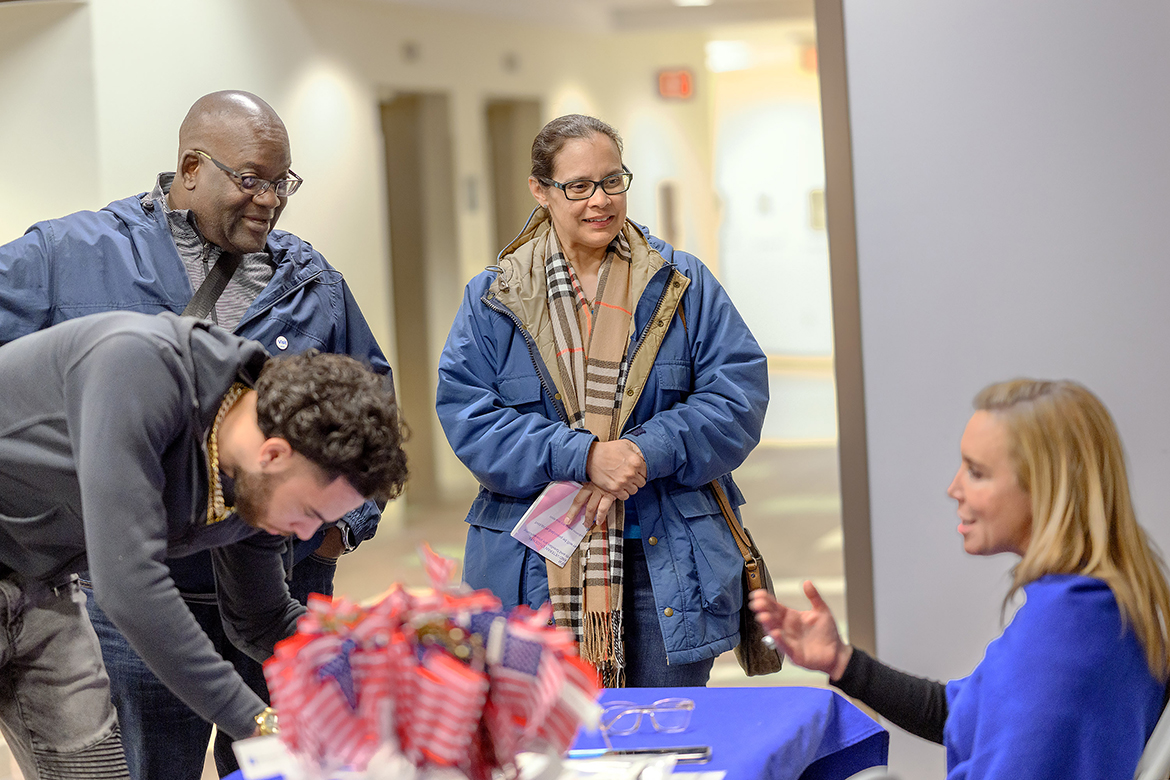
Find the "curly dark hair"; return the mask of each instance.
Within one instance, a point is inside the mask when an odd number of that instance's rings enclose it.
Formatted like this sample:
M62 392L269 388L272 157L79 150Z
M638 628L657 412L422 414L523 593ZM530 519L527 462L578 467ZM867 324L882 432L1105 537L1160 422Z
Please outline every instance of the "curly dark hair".
M351 357L311 350L303 354L271 359L266 362L256 383L258 424L264 436L284 438L298 452L322 469L330 481L341 476L357 491L368 498L387 501L400 495L407 477L406 456L402 448L404 434L391 382Z

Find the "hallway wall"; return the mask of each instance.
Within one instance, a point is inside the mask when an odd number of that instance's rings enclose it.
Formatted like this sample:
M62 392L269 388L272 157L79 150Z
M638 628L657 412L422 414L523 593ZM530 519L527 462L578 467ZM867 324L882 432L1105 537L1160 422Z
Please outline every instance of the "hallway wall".
M91 12L85 4L65 3L11 5L0 9L0 244L17 237L33 222L46 217L90 207L98 200L98 156L91 44Z

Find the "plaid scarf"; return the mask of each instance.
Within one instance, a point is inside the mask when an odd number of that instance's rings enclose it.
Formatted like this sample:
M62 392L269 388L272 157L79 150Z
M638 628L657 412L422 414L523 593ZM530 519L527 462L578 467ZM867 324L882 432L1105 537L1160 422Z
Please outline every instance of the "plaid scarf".
M632 323L633 303L630 299L630 244L622 231L609 246L600 270L596 299L589 302L561 250L553 230L548 230L545 251L548 304L552 321L560 381L557 385L572 427L589 431L604 443L618 437L620 399L628 372L627 351ZM556 623L575 632L582 658L598 669L604 687L621 687L624 683L622 604L624 507L619 499L610 507L605 521L593 527L563 569L548 562L549 589Z

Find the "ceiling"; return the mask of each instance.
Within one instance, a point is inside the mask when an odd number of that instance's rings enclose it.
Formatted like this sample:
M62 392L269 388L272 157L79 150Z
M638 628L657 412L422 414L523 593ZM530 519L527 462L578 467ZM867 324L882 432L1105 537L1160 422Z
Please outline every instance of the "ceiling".
M494 18L522 20L532 23L578 29L609 30L659 30L702 27L769 21L809 21L813 19L814 0L375 0L391 4L403 4L456 13ZM0 3L53 2L82 3L86 0L0 0ZM678 6L674 2L710 2L705 6Z
M526 21L539 24L600 30L658 30L701 27L762 21L812 21L814 0L711 0L710 5L682 7L675 5L674 0L379 0L385 2L406 4L465 14Z

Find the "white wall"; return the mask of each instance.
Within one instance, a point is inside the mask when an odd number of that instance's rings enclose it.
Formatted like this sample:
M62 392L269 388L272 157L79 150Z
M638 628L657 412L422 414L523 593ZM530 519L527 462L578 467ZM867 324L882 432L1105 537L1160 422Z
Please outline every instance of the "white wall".
M1012 559L968 559L961 550L953 503L943 494L958 464L958 441L974 394L988 382L1020 375L1081 380L1099 394L1114 413L1127 448L1139 517L1164 549L1170 547L1169 482L1170 368L1165 342L1170 326L1167 214L1170 210L1170 91L1170 5L1131 0L1107 3L1058 0L844 0L845 34L852 133L878 649L884 661L943 680L968 674L999 629L999 609ZM890 767L905 780L942 777L943 751L895 734Z
M715 185L719 200L719 278L769 358L770 400L763 427L763 444L803 442L836 445L837 413L833 366L833 334L828 241L823 222L814 226L809 202L812 191L824 192L825 174L817 68L802 61L815 35L812 21L805 23L746 24L713 29L707 54L713 95ZM795 356L814 360L789 360ZM720 55L729 50L738 56Z
M36 220L91 207L98 197L99 167L91 60L89 8L79 3L16 4L0 9L0 244L17 237Z
M823 224L817 228L811 223L810 192L824 189L825 180L818 78L815 67L805 67L800 59L813 37L813 26L778 23L723 28L715 32L717 45L744 47L744 68L713 73L716 184L722 215L720 227L720 279L766 353L774 355L832 356L833 337L827 236Z

